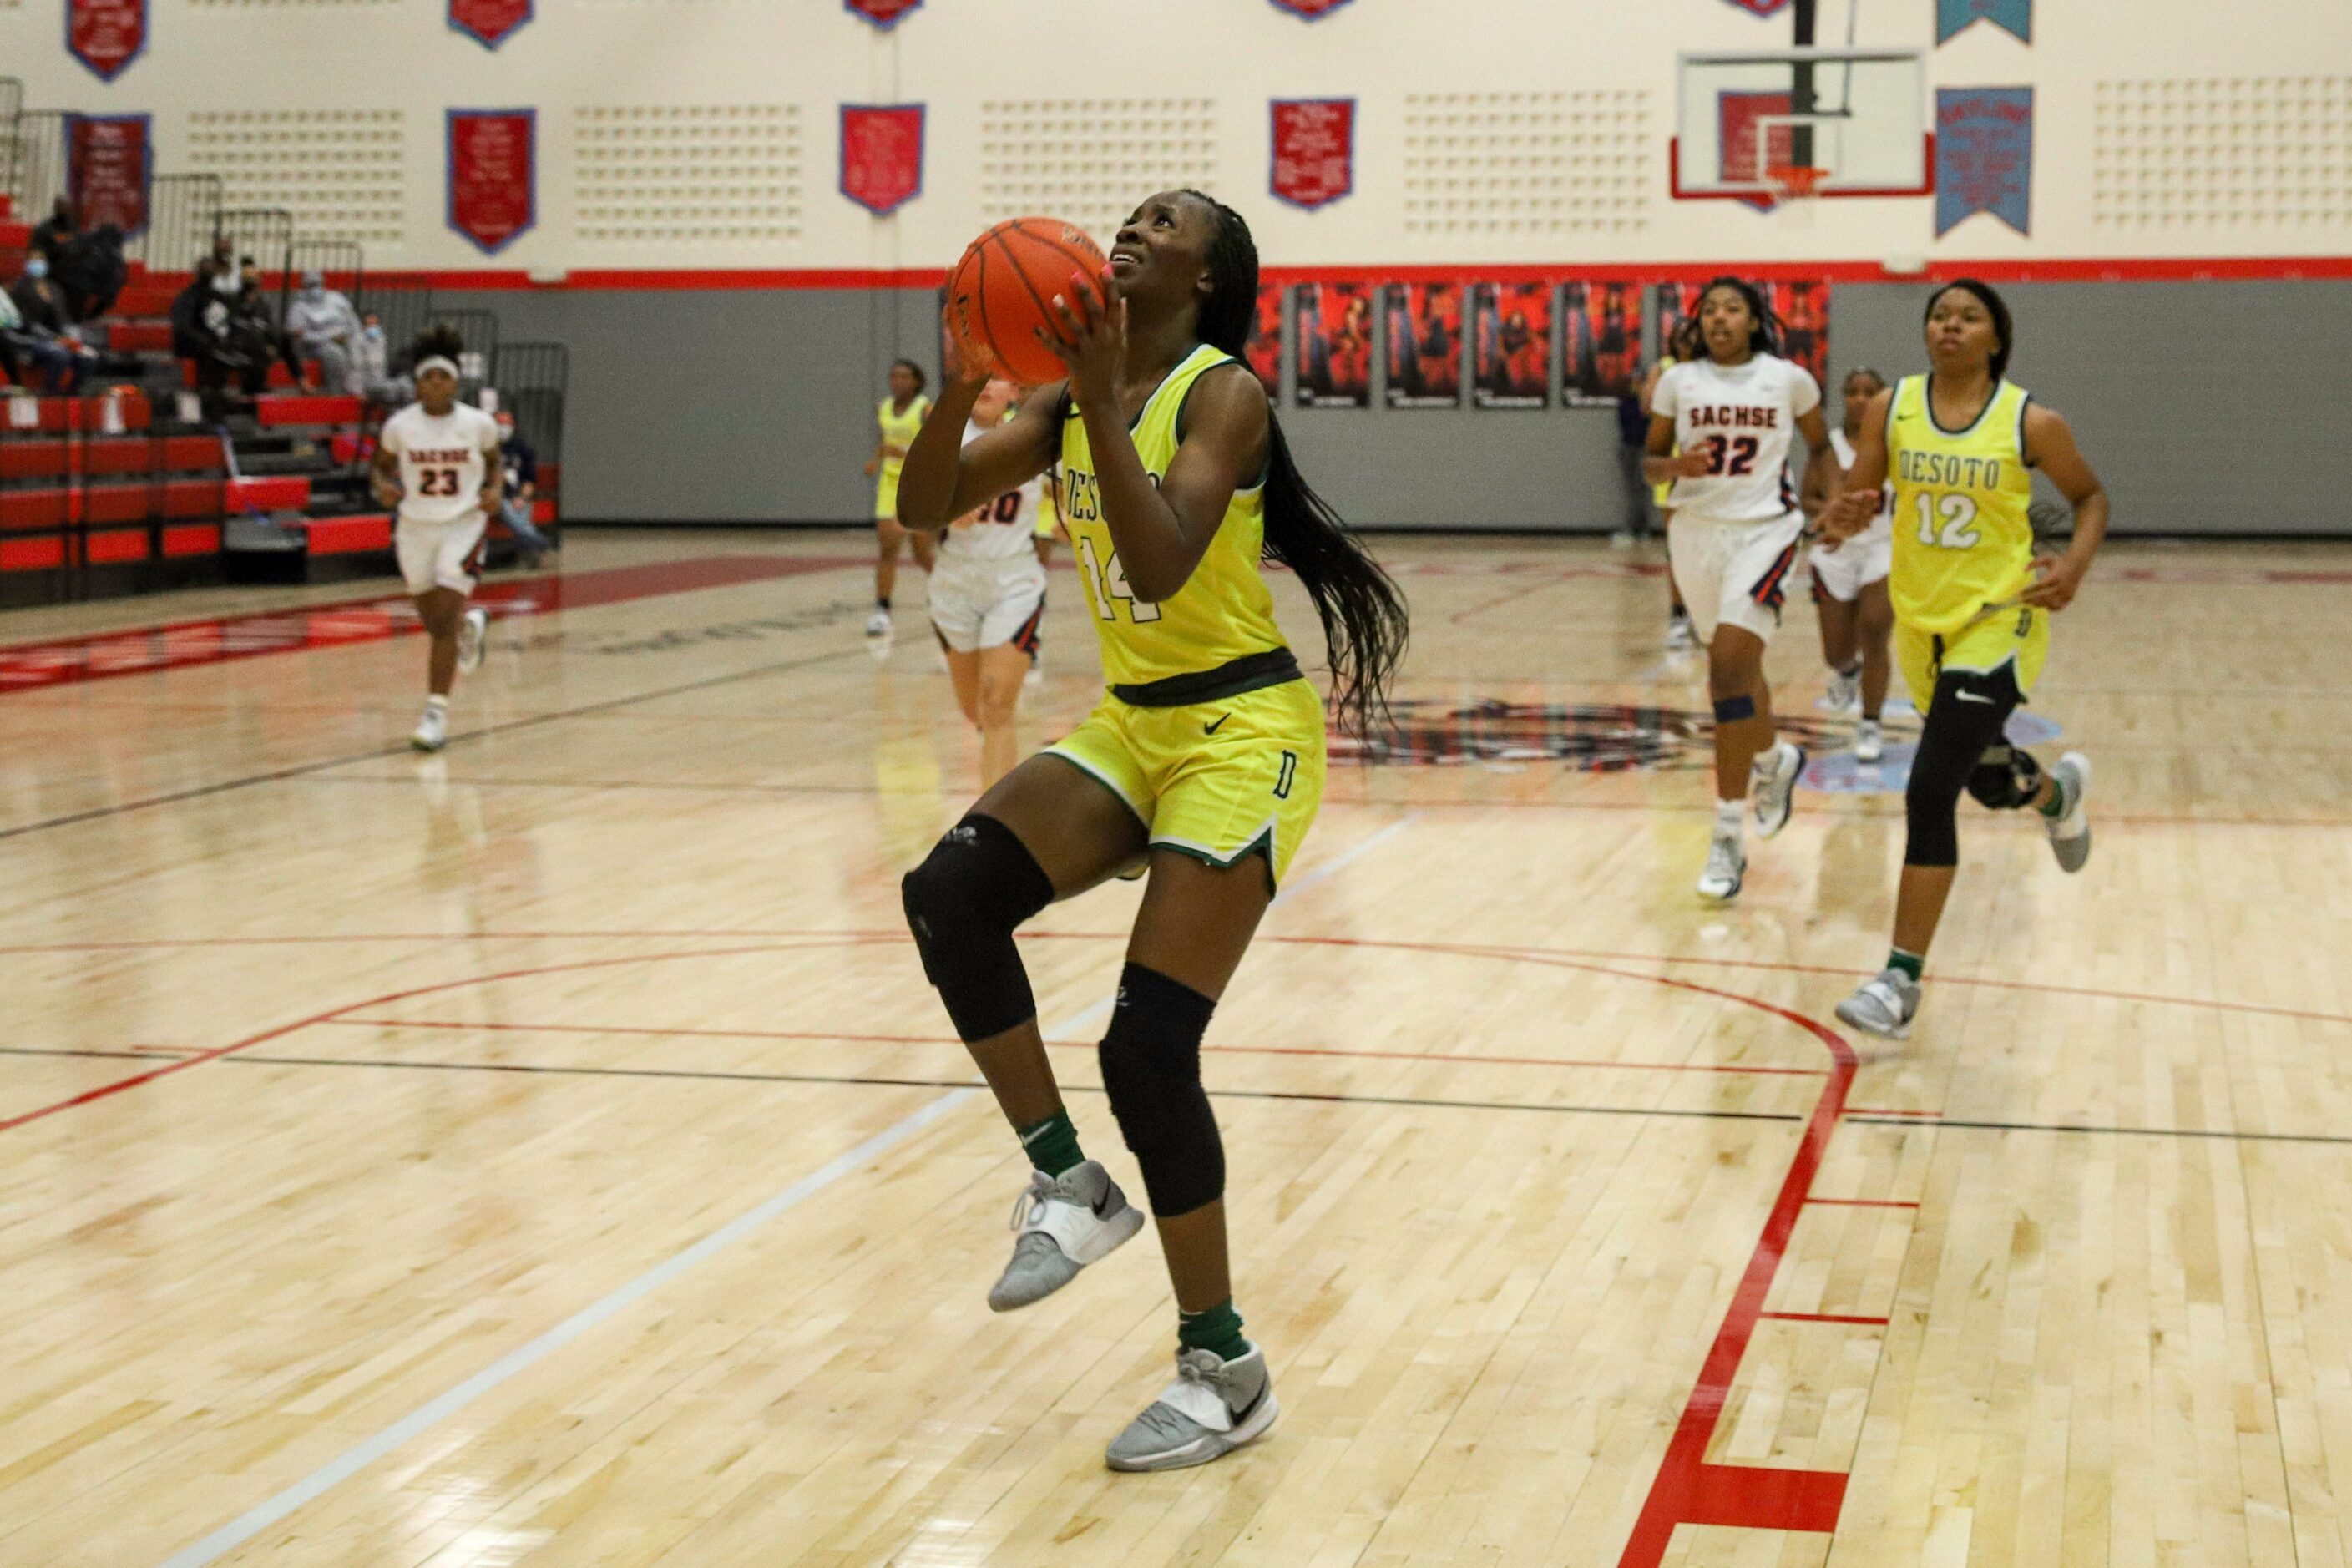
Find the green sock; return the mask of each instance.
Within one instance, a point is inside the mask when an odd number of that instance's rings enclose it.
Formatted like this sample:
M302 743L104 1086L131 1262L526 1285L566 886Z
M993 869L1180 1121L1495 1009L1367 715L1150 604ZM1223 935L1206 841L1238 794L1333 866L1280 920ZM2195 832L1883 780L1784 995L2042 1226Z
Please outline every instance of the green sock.
M1924 965L1924 956L1907 952L1899 948L1893 948L1886 963L1888 969L1901 971L1916 983L1921 980Z
M1249 1353L1250 1345L1242 1333L1243 1320L1229 1299L1201 1312L1180 1312L1180 1346L1185 1350L1204 1349L1230 1363Z
M2056 820L2064 815L2067 804L2065 799L2066 792L2063 783L2053 778L2050 798L2037 808L2042 816L2052 820Z
M1016 1130L1034 1167L1050 1177L1060 1177L1085 1161L1076 1134L1065 1109L1031 1126Z

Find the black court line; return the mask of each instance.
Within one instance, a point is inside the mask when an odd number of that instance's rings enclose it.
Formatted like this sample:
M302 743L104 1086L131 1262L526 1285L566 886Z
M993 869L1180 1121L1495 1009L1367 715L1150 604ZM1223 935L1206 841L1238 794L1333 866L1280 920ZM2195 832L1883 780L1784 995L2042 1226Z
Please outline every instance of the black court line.
M404 741L355 753L203 785L1 829L0 841L56 828L239 790L256 785L293 780L361 763L412 754ZM594 713L864 655L863 648L850 648L784 660L649 691L534 714L450 735L450 746Z
M2200 1139L2250 1142L2295 1142L2328 1145L2352 1145L2352 1135L2303 1134L2188 1129L2010 1122L1944 1119L1923 1119L1851 1116L1844 1119L1848 1123L1938 1130L1954 1129L2010 1131L2028 1131L2109 1136L2139 1136L2180 1139Z
M987 1088L984 1079L886 1077L601 1068L553 1065L239 1055L220 1057L222 1063L293 1067L374 1068L445 1072L475 1072L624 1079L953 1089ZM1325 1093L1213 1089L1214 1099L1382 1105L1398 1107L1801 1123L1805 1118L1790 1113L1563 1105ZM1099 1087L1065 1083L1062 1092L1105 1093Z
M0 1055L26 1057L121 1059L146 1061L166 1061L201 1053L196 1048L163 1047L150 1051L114 1049L0 1047Z

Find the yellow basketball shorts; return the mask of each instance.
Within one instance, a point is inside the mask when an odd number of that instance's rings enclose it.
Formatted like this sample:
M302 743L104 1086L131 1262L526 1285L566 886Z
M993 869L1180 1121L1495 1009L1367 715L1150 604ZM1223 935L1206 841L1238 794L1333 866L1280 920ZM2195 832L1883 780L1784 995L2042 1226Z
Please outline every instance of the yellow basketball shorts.
M2011 663L2020 692L2030 696L2046 660L2050 640L2049 616L2040 609L2020 605L1991 611L1987 616L1949 634L1932 634L1898 619L1894 638L1895 657L1917 709L1924 715L1929 709L1937 678L1946 670L1990 674Z
M877 477L874 516L877 521L896 521L900 478L899 472L886 467Z
M1277 887L1318 812L1326 774L1325 719L1321 701L1312 683L1299 679L1221 700L1169 708L1137 707L1108 693L1082 726L1046 750L1085 772L1116 794L1146 827L1149 842L1224 868L1262 849Z

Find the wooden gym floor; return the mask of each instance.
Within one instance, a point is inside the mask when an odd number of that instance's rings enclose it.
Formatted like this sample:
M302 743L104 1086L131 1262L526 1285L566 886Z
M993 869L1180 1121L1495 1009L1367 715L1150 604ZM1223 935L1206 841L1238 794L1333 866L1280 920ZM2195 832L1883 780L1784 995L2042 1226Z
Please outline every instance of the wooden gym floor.
M1697 665L1664 659L1655 556L1592 543L1400 541L1385 547L1415 605L1412 764L1336 768L1323 818L1211 1032L1210 1074L1230 1152L1239 1304L1270 1352L1285 1419L1265 1445L1204 1470L1114 1478L1099 1449L1166 1379L1173 1316L1150 1234L1044 1305L1004 1318L984 1309L1023 1170L902 935L895 881L968 802L973 762L908 586L887 659L866 647L864 546L850 535L579 536L557 584L512 584L441 758L407 754L424 657L384 587L206 594L16 614L0 621L0 1563L16 1565L906 1564L2157 1565L2344 1563L2352 1553L2352 795L2345 552L2117 545L2070 613L2033 713L2095 758L2095 858L2064 879L2032 824L1964 809L1964 866L1914 1040L1879 1047L1834 1025L1833 1005L1882 959L1903 832L1898 796L1811 790L1727 910L1691 894L1707 829ZM1082 1134L1134 1188L1091 1058L1135 890L1120 885L1047 913L1024 945ZM1033 729L1047 739L1091 702L1096 666L1076 582L1059 572ZM1798 604L1772 658L1789 714L1829 738L1811 610ZM1307 649L1314 621L1287 584L1286 623Z

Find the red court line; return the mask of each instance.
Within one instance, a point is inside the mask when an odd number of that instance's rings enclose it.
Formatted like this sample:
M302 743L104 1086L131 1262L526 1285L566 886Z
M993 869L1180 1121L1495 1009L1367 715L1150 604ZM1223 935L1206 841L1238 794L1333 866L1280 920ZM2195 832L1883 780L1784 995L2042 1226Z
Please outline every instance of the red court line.
M1775 1311L1767 1311L1761 1314L1764 1320L1881 1327L1889 1325L1889 1318L1874 1316Z
M1805 1201L1809 1206L1840 1206L1916 1210L1921 1205L1915 1201L1880 1200L1855 1198L1808 1197Z
M714 1038L963 1046L957 1037L823 1031L741 1030L619 1026L595 1026L351 1017L331 1020L339 1026L499 1032L626 1035L677 1038ZM1677 1063L1290 1047L1202 1045L1203 1052L1470 1065L1499 1065L1766 1076L1821 1077L1825 1069L1723 1064ZM1093 1052L1097 1046L1084 1041L1046 1040L1047 1047Z
M376 642L415 634L422 629L405 595L390 594L323 604L168 623L82 637L0 647L0 694L226 662L257 657ZM582 609L704 589L836 570L862 563L844 558L726 555L484 584L473 597L499 617Z

